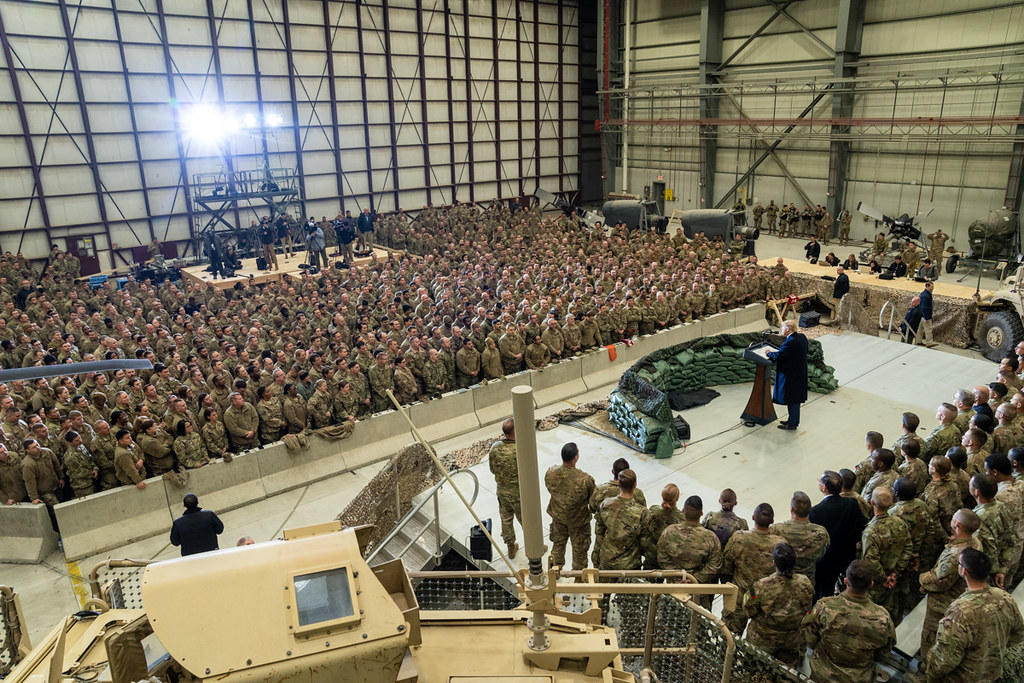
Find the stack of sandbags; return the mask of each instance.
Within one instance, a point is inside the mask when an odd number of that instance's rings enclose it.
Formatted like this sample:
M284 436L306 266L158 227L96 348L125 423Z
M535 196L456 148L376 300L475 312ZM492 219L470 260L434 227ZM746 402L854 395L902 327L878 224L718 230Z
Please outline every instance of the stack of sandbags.
M834 376L834 367L823 364L823 368L809 363L808 366L808 386L810 391L821 394L826 394L835 390L838 386L838 382Z
M664 423L643 413L632 399L616 390L609 397L609 420L640 449L646 453L656 453L659 439L668 426Z

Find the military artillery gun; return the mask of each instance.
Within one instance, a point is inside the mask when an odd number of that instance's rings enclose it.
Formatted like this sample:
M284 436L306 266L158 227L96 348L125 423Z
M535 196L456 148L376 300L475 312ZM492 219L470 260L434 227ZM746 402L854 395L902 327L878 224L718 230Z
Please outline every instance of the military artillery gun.
M1021 242L1017 215L1009 209L991 210L984 216L976 218L968 228L969 252L955 252L946 260L945 269L947 273L953 273L962 265L970 269L960 280L964 279L977 269L987 268L997 268L999 279L1003 280L1006 275L1014 271L1024 260L1021 253Z

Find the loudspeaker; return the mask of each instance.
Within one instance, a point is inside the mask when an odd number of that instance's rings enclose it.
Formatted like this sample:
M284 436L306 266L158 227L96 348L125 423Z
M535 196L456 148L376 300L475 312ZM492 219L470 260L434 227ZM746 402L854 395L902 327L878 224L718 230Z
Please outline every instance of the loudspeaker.
M257 257L256 261L257 269L263 271L268 269L268 265L266 259L263 257Z
M673 427L675 430L677 438L682 441L686 441L690 439L691 435L691 431L690 426L686 420L681 416L676 416L673 420Z
M472 558L478 560L491 561L493 548L490 542L479 525L475 525L471 528L470 535L470 553ZM489 518L482 521L489 534L492 528L492 520Z
M818 326L820 322L820 313L811 311L801 314L799 321L800 327L806 328Z
M893 274L889 272L881 272L883 273L879 273L878 278L882 280L893 280L894 278Z

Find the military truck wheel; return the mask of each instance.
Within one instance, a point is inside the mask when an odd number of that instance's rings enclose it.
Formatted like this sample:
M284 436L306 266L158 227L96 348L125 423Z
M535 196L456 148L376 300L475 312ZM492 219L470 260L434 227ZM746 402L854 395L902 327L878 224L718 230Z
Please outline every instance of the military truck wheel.
M1024 341L1024 325L1020 316L1014 311L996 311L988 315L982 322L979 328L977 342L983 355L990 360L997 362L1008 355L1013 355L1014 349L1019 342Z
M950 274L954 273L958 265L959 261L959 255L953 254L946 259L945 271Z

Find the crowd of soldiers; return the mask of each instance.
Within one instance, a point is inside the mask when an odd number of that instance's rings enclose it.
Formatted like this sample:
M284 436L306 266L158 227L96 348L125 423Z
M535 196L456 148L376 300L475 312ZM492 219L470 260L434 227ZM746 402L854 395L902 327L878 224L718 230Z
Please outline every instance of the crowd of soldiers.
M143 487L145 477L176 473L293 435L331 428L341 437L351 433L357 420L394 407L388 392L402 405L551 363L641 334L648 334L725 309L792 293L793 281L781 263L768 270L742 255L742 243L626 230L590 230L565 216L547 217L539 210L496 203L485 209L472 205L426 207L413 219L404 213L372 217L374 233L364 239L392 248L387 258L373 257L368 266L330 269L266 284L240 283L229 289L129 279L119 289L112 280L94 288L78 280L79 263L55 247L40 275L21 254L0 257L0 366L8 368L122 358L149 359L154 369L78 374L0 384L0 494L5 502L40 501L49 504L121 485Z
M573 571L592 566L607 570L661 569L686 571L688 583L733 582L741 594L736 609L722 614L726 625L787 665L798 667L809 647L812 678L824 681L874 681L876 663L896 646L896 627L922 599L926 601L918 668L922 680L995 681L1002 675L1001 662L1008 648L1024 642L1024 619L1009 593L1024 577L1024 394L1024 343L1002 362L993 383L957 391L937 409L938 426L925 438L917 434L921 419L911 411L900 415L899 436L887 443L881 432L866 432L864 459L851 469L824 472L816 482L825 499L815 507L803 491L793 492L787 520L777 520L771 505L762 502L753 509L752 528L733 511L738 499L730 488L721 493L719 510L706 513L700 496L689 496L679 508L680 490L674 483L663 487L661 503L648 506L634 471L622 457L613 464L611 481L599 484L579 467L580 453L574 442L563 445L560 462L546 471L545 482L550 495L550 567L562 567L571 542ZM490 467L496 478L502 536L512 557L519 551L512 519L521 517L513 423L505 422L503 439L491 446ZM710 595L695 598L710 610Z
M734 214L742 218L749 208L753 219L753 227L771 234L776 234L780 237L808 237L815 236L818 241L826 245L830 243L832 227L836 220L825 207L818 205L812 207L806 203L802 210L793 203L776 205L772 199L766 207L759 200L750 208L741 199L733 207ZM844 210L839 217L839 239L841 244L846 245L849 241L849 235L852 218L849 210Z

